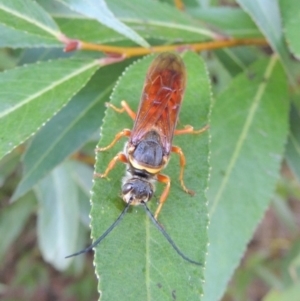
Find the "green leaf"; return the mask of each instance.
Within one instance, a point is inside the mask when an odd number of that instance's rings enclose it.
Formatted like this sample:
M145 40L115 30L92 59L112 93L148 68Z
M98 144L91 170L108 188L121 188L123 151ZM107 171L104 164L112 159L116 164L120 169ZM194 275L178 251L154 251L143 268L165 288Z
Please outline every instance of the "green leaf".
M41 8L36 2L29 0L18 1L6 0L0 0L0 29L1 45L4 46L16 47L37 46L56 46L60 45L57 40L61 34L58 27L48 13Z
M89 197L90 197L90 193L92 188L93 170L92 167L87 165L80 162L73 162L73 176L74 180L81 189L84 194L85 195Z
M241 6L253 19L270 44L274 51L278 54L287 74L292 82L296 82L291 70L293 62L291 61L287 47L284 40L283 31L281 25L281 17L279 7L278 0L236 0Z
M73 180L76 184L78 188L78 201L79 213L78 220L79 224L77 240L76 245L76 250L83 250L88 243L90 228L89 229L90 222L90 218L89 216L91 207L90 200L90 194L92 186L93 172L93 167L87 165L77 161L70 161L69 166L70 174ZM73 260L74 273L79 275L83 272L86 261L84 256L76 256Z
M284 30L285 34L288 44L288 46L292 53L299 59L300 59L300 41L299 37L300 19L300 8L299 1L297 0L288 0L290 1L279 0L280 5L282 13Z
M185 13L164 3L161 3L157 1L149 0L140 1L136 0L129 1L109 0L108 5L118 18L132 27L137 30L140 28L144 27L144 33L154 31L156 37L164 33L165 29L169 29L168 32L170 33L174 30L181 30L181 35L177 38L184 38L184 31L186 34L193 33L199 42L199 39L203 40L209 38L214 38L218 35L202 22L195 20Z
M150 19L147 23L147 19L143 19L130 22L132 21L124 22L129 25L143 37L149 39L153 38L158 40L169 41L169 43L179 42L181 43L197 41L203 41L208 39L206 35L200 34L196 31L200 31L199 26L194 24L193 26L188 27L184 26L176 28L173 24L166 22L158 25L153 23ZM97 43L108 43L110 44L122 41L126 41L128 44L128 40L124 37L110 29L103 26L94 20L65 18L57 17L56 22L60 25L61 29L67 36L86 41Z
M60 49L56 48L46 48L42 47L40 48L36 47L34 48L28 48L23 50L18 62L18 65L23 65L34 64L38 62L44 61L44 62L52 60L63 59L75 57L74 52L73 54L64 52Z
M237 47L233 48L227 48L216 50L214 52L226 69L232 76L234 76L246 70L248 66L254 62L257 58L262 56L261 54L256 47Z
M51 174L39 182L39 184L34 188L39 202L38 219L38 241L43 257L47 262L52 264L58 270L64 270L69 266L72 261L64 258L68 255L77 247L78 243L79 215L78 190L70 174L70 164L65 164L55 168Z
M185 9L188 9L190 7L195 7L193 8L201 6L202 7L207 7L211 4L209 4L210 0L184 0L184 5ZM169 0L169 2L173 3L175 6L175 1Z
M174 298L181 300L199 300L199 296L202 292L203 268L184 261L174 250L151 222L140 206L131 208L120 225L96 248L96 272L100 280L99 287L103 300L166 300ZM174 145L179 145L185 153L187 164L185 170L185 182L188 187L196 191L196 195L192 197L186 194L182 189L178 181L179 169L179 158L174 154L164 173L171 176L172 182L170 194L159 216L159 221L181 250L189 257L205 264L205 259L207 240L207 217L205 191L207 186L208 168L208 132L200 136L188 135L175 136ZM193 53L187 53L182 56L187 67L188 83L179 122L180 129L187 124L191 124L197 129L207 125L210 102L210 87L205 66L199 56ZM92 200L92 237L97 238L110 226L124 208L124 204L120 197L121 180L126 169L124 165L118 164L109 175L109 179L96 179L93 189ZM119 106L122 99L126 100L133 110L137 110L146 72L154 56L150 56L140 61L128 68L116 87L112 96L112 104ZM119 114L108 108L104 121L100 145L104 146L111 142L116 133L125 128L131 128L133 124L132 120L124 114ZM109 162L123 147L123 142L118 144L109 151L99 153L96 166L96 172L103 172ZM158 183L156 195L157 201L162 192L163 185ZM149 204L152 213L157 206L155 198Z
M52 16L56 15L64 15L64 16L68 15L76 18L81 17L82 17L82 14L76 12L61 2L60 2L56 0L36 0L36 2Z
M118 2L109 1L108 4L117 17L145 38L156 38L154 39L169 41L169 43L177 42L186 43L184 42L203 41L215 37L216 34L206 26L203 22L193 19L188 15L162 3L156 2L148 1ZM68 14L54 14L56 21L59 25L61 29L67 36L91 42L106 43L111 43L119 41L124 41L124 37L110 29L103 26L94 20L81 18L73 18Z
M73 259L71 272L72 276L79 276L79 277L83 275L84 271L86 271L86 264L87 262L85 257L83 256L78 256ZM89 231L89 227L85 227L81 224L80 223L78 230L78 239L76 245L76 249L81 250L79 249L84 249L86 244L87 244L87 240ZM86 298L86 291L84 291L84 298ZM95 291L96 285L95 283L94 287L94 291ZM77 286L78 282L74 284ZM78 295L75 296L78 298ZM64 259L67 260L69 259Z
M211 78L213 79L214 83L212 86L212 90L213 94L217 95L226 88L232 79L232 77L222 64L218 59L216 56L209 54L209 58L207 58L206 63L210 77Z
M93 19L95 19L102 24L116 31L132 40L138 44L144 47L149 47L149 44L140 36L134 31L128 27L116 18L106 5L105 1L101 0L58 0L67 6L83 15L87 16Z
M4 25L0 24L0 47L20 48L31 47L61 47L62 44L56 38L52 37L45 37L32 34L11 28Z
M299 109L294 106L293 106L291 110L290 119L290 132L288 142L286 149L286 156L289 166L294 173L297 177L300 182L300 109Z
M105 108L104 103L108 99L115 81L123 69L125 64L123 63L116 66L107 66L100 69L83 90L78 93L75 97L36 134L25 154L23 160L24 168L23 177L16 190L12 199L16 199L25 193L42 178L70 155L80 148L100 127L103 117Z
M272 289L263 299L263 301L280 301L284 300L293 301L297 301L299 300L300 290L300 284L299 280L297 281L289 287L280 291L275 289Z
M90 193L92 188L93 172L94 174L93 169L92 167L82 163L73 161L75 162L72 162L72 177L79 188L80 197L79 200L80 215L80 219L83 225L87 228L89 228L90 222L89 214L90 214L91 205L89 199L90 201ZM79 250L84 248L84 246L81 246L83 247L77 249Z
M90 42L95 43L100 43L102 44L128 40L128 39L117 32L101 24L95 20L82 18L74 18L66 16L62 17L58 15L55 19L57 23L66 36L81 40Z
M20 159L21 154L17 151L13 151L15 152L12 152L8 155L3 158L0 162L0 171L1 169L0 176L0 187L2 187L4 186L6 181L15 171L18 167ZM14 183L10 186L14 187Z
M259 30L256 25L248 15L242 10L238 8L228 7L209 7L205 8L192 8L188 10L191 15L198 18L212 26L220 32L236 38L253 38L262 36Z
M273 198L272 201L272 208L274 208L276 215L280 221L283 226L288 230L291 235L297 235L298 227L294 218L294 215L293 208L290 207L290 205L287 200L282 198L279 194L280 193L276 193Z
M0 261L2 262L4 256L7 252L9 248L14 241L20 234L23 231L25 223L26 223L29 217L33 212L35 208L36 203L32 195L28 195L18 202L10 205L6 208L1 207L0 220L0 233L1 237L0 252Z
M228 282L244 253L247 244L251 238L256 227L263 216L274 190L279 174L281 160L288 131L288 112L289 106L286 80L281 66L273 56L270 60L261 60L250 66L248 70L235 78L226 90L216 99L211 118L211 132L212 136L211 151L211 177L208 195L210 210L209 242L207 264L205 272L204 301L210 301L219 300L224 292Z
M25 66L4 72L0 74L0 126L1 130L0 143L0 158L24 141L40 127L60 109L63 105L67 103L72 96L85 85L88 80L98 67L98 61L73 60L67 59L38 63L33 65Z

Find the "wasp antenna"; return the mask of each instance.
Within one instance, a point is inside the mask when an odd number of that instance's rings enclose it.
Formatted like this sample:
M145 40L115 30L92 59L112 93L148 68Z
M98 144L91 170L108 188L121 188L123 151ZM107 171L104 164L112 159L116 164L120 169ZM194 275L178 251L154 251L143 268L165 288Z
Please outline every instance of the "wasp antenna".
M72 257L85 253L89 252L91 250L99 244L121 221L126 213L131 203L129 202L123 210L119 216L115 221L100 237L92 244L88 247L82 250L70 255L69 255L64 258L68 258Z
M163 228L158 222L155 218L152 213L147 206L146 203L143 203L145 210L147 214L157 228L164 236L176 252L185 260L193 264L200 265L198 266L203 266L202 264L189 258L182 253L171 238Z

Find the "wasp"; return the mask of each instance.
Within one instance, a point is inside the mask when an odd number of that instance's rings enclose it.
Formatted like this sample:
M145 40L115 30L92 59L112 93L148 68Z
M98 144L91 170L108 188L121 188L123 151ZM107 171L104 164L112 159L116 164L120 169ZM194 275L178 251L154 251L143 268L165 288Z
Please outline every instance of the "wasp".
M122 137L129 137L123 151L114 156L103 173L95 173L95 177L105 178L114 167L118 161L127 165L126 174L122 181L122 197L127 206L114 223L89 247L68 257L74 256L89 251L103 240L107 235L121 220L127 211L130 205L144 205L146 211L150 218L171 244L180 256L189 262L201 265L201 264L186 257L178 248L157 220L160 212L168 196L171 186L171 180L169 176L161 173L169 162L171 153L175 153L179 156L180 164L179 180L182 188L187 194L194 195L193 191L188 189L184 182L184 169L186 161L183 151L180 147L172 145L173 135L192 134L200 134L207 130L208 126L196 131L190 124L181 129L176 129L176 127L186 85L186 70L183 61L179 55L172 53L162 53L156 57L150 66L146 76L139 106L137 113L132 110L126 101L121 101L121 109L111 104L106 105L118 113L127 113L134 122L133 130L124 129L116 135L112 142L105 147L95 149L101 152L111 149ZM160 197L158 206L153 216L146 203L150 201L154 194L156 182L164 183L165 187Z

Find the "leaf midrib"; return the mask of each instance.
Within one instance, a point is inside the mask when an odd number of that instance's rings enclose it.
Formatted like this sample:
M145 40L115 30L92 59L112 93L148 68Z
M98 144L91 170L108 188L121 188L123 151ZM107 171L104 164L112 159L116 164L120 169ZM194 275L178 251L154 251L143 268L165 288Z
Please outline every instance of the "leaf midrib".
M66 76L62 77L60 80L52 82L52 83L39 91L21 101L17 104L0 113L0 118L2 118L6 116L20 108L31 101L35 100L36 99L52 89L53 89L61 84L82 73L90 69L98 64L98 62L97 61L93 61L93 62L78 69L71 73Z
M69 126L64 129L61 133L54 141L51 148L48 148L46 152L44 152L44 155L40 157L40 158L36 163L31 170L31 172L26 175L28 176L24 177L24 181L25 180L31 175L36 168L48 155L54 148L54 146L58 144L69 130L70 129L74 126L73 125L77 123L81 118L81 117L85 115L87 111L95 105L99 98L100 97L96 97L94 101L90 103L90 105L86 107L86 109L79 114L78 117L79 118L74 119L74 121L69 124ZM113 86L114 84L106 88L101 94L103 95L107 93Z
M270 60L263 77L265 80L261 82L253 99L253 102L250 108L248 116L245 122L240 135L238 139L234 149L228 165L225 171L225 174L220 185L213 202L209 214L211 218L215 211L222 196L224 190L228 182L231 175L232 171L239 156L244 142L248 134L249 130L254 118L255 114L266 88L269 79L271 75L277 61L278 57L275 55L273 55Z
M194 27L193 26L185 25L178 23L166 22L155 20L147 20L147 25L162 26L160 27L170 28L175 29L173 28L184 30L190 32L198 33L211 38L215 38L216 34L206 29ZM144 22L141 22L141 20L129 18L120 18L123 22L131 24L144 24Z
M56 32L49 27L48 27L34 19L28 17L19 13L19 11L16 11L4 6L0 4L0 9L18 18L26 21L31 24L32 24L41 29L47 32L56 37L58 36L58 32Z

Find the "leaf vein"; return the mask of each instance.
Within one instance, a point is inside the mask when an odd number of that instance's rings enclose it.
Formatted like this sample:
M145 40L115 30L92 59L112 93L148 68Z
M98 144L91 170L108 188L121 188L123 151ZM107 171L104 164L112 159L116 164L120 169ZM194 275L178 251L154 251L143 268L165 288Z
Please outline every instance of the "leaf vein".
M249 130L254 118L257 109L264 93L267 85L267 81L271 75L272 72L277 61L277 56L275 55L271 57L269 65L268 65L264 74L264 79L258 87L257 91L253 99L253 102L250 109L247 119L246 119L240 135L238 139L228 165L224 176L219 189L213 202L210 212L210 217L212 217L221 198L224 190L228 182L231 175L232 171L239 156L242 147L244 142L247 137Z
M4 111L0 114L0 118L2 118L7 115L20 108L26 104L44 94L57 86L78 75L82 73L95 66L95 65L99 63L97 61L93 61L93 62L80 68L56 81L55 81L48 85L44 88L30 96L21 101L17 104Z
M24 20L30 23L35 25L40 28L54 36L58 37L58 33L41 23L34 19L33 19L21 14L17 11L11 9L2 5L0 5L0 9L9 13L14 16Z

